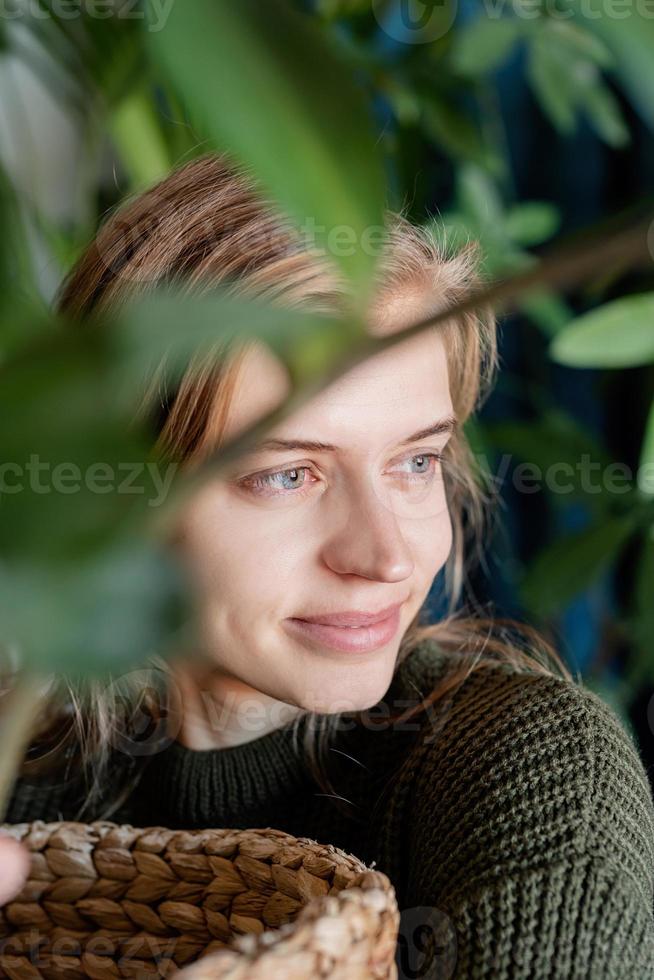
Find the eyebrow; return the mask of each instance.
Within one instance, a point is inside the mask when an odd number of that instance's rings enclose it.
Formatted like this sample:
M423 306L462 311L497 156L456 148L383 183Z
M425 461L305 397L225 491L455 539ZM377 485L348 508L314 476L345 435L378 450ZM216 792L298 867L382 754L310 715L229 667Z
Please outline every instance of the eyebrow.
M332 444L311 440L289 439L270 438L259 443L254 447L254 451L275 451L302 450L310 452L338 452L338 447ZM424 428L419 430L401 441L398 445L408 445L431 436L452 432L458 423L454 415L449 415Z

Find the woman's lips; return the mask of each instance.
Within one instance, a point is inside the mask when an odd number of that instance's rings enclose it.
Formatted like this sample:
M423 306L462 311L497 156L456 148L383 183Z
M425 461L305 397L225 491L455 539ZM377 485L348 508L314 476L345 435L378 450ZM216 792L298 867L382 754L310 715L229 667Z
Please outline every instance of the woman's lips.
M344 652L368 652L381 648L390 642L398 632L400 622L401 606L397 605L388 617L373 624L359 627L330 625L291 618L285 621L293 632L320 645Z

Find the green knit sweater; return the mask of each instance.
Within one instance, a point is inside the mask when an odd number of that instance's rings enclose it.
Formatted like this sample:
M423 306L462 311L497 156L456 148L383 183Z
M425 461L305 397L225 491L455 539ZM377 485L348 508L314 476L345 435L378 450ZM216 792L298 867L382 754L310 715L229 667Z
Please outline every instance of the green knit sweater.
M315 784L302 757L295 754L288 726L231 749L192 751L175 740L130 760L142 771L138 787L118 810L84 815L85 820L102 817L139 826L161 825L173 828L270 826L344 848L388 874L395 886L402 915L397 954L399 976L487 980L575 978L593 980L643 980L654 977L654 810L649 782L637 748L611 708L590 690L562 679L516 673L498 665L472 674L419 724L384 723L384 713L415 705L453 663L453 658L426 642L403 663L369 724L343 727L332 744L331 778L342 809ZM6 822L75 819L83 793L76 777L61 785L18 782Z

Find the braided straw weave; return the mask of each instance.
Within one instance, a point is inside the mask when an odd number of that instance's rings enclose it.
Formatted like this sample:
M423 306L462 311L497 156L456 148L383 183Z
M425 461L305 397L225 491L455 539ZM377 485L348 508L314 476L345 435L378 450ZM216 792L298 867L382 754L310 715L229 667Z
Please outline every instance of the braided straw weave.
M35 821L1 827L32 851L30 878L19 895L0 910L0 977L15 980L57 980L172 977L176 980L286 980L327 977L337 980L396 980L395 952L400 916L390 879L340 849L273 829L174 831L161 827L136 828L103 820L92 823Z

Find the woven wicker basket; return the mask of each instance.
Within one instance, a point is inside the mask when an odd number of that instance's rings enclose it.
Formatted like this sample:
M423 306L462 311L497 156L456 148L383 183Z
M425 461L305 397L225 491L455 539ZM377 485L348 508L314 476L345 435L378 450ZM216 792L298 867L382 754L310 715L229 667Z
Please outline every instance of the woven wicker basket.
M395 952L400 919L390 879L340 849L273 829L174 831L160 827L140 828L103 821L91 823L37 821L1 827L32 850L31 874L22 892L0 911L0 977L16 980L57 980L170 977L180 980L288 980L323 977L339 980L396 979Z

